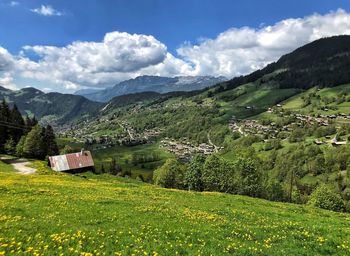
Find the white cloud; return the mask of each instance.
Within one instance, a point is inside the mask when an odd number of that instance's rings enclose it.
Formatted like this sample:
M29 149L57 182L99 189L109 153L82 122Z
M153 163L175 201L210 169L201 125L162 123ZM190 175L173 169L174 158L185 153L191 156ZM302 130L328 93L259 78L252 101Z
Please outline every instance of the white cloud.
M12 74L9 72L3 72L1 73L0 74L0 86L5 88L13 90L17 90L18 89L14 82L14 80Z
M350 34L350 14L341 9L324 15L315 14L302 18L284 20L270 26L263 25L258 28L245 27L241 28L232 28L223 32L213 39L203 38L195 45L188 43L177 49L178 57L168 52L165 45L152 36L147 35L116 32L107 33L101 42L83 42L77 41L63 47L39 45L33 46L25 46L17 56L13 56L0 46L0 71L13 73L17 77L39 81L49 87L59 91L72 91L82 87L90 87L94 88L110 86L120 81L133 78L139 75L158 75L165 76L188 75L208 75L232 77L249 73L270 63L277 60L280 56L316 39L328 36L344 34ZM28 57L28 51L39 56L35 61Z
M194 74L201 75L209 74L214 75L223 75L229 77L246 74L263 67L267 64L277 60L280 56L289 52L305 44L320 38L335 35L346 34L350 34L350 14L341 10L324 15L315 14L304 18L283 20L271 26L263 26L258 29L249 28L247 27L230 29L220 34L214 39L204 39L197 45L185 45L177 50L179 55L187 61L193 64L195 70Z
M20 5L19 4L19 2L17 1L12 1L8 4L13 7Z
M7 71L11 70L13 66L14 60L13 56L4 48L3 49L0 45L0 72L3 71Z
M39 8L31 9L31 11L40 15L45 16L60 16L64 15L64 13L56 10L51 6L49 5L41 5L41 7Z
M34 62L23 56L18 60L23 76L30 78L52 80L56 83L61 83L68 89L77 89L79 85L92 86L110 84L123 78L131 78L131 74L143 68L159 64L163 62L167 56L167 47L152 36L114 32L106 34L102 42L75 42L65 47L41 46L25 46L22 55L29 51L36 53L40 57L40 61Z

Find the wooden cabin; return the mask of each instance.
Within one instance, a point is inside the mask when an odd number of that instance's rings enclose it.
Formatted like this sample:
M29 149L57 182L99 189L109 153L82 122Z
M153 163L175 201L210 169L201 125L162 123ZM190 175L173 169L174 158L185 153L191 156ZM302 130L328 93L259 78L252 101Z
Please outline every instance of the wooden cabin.
M77 173L92 170L94 169L94 162L90 151L87 151L81 150L81 152L67 154L63 155L51 156L49 158L49 166L50 166L52 170L60 172L70 172Z

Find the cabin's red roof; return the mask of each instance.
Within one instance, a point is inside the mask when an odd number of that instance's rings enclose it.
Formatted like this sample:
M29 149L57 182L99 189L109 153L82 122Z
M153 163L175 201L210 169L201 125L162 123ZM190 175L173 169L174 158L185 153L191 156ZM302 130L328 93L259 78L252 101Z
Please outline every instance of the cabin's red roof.
M83 152L67 154L66 156L69 168L72 169L77 169L81 168L94 166L94 164L90 151L83 151Z
M92 156L90 152L91 151L82 151L82 152L66 154L67 155L61 155L49 157L51 168L57 171L62 171L71 170L94 166L94 164Z

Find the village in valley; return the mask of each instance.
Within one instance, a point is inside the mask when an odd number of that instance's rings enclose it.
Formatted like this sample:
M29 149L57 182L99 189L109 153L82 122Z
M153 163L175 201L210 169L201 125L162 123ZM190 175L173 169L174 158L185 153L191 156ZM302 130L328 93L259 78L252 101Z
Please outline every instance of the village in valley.
M241 136L256 135L261 136L265 142L271 139L276 139L281 132L289 133L298 128L303 128L308 126L327 127L337 122L350 122L350 116L343 113L327 115L319 115L315 116L302 114L297 112L285 111L280 103L276 105L276 106L267 110L267 113L278 116L284 122L275 122L271 120L244 119L242 120L232 117L229 122L229 127L232 132L240 134ZM335 136L332 137L328 135L324 138L328 140L315 139L314 143L318 145L329 144L336 146L347 144L347 141L343 141ZM340 125L335 125L336 130L340 128Z
M80 124L61 131L60 136L72 138L75 143L83 143L87 147L92 146L93 150L111 148L115 146L133 146L158 143L160 148L175 155L181 161L188 162L196 154L210 155L222 151L225 147L213 145L208 132L208 139L206 143L194 143L189 139L185 137L176 139L164 136L164 129L160 128L146 129L138 131L128 121L112 116L108 116L92 121L86 120ZM269 119L238 119L233 116L228 123L229 128L232 133L240 137L245 137L250 135L261 137L263 142L279 138L285 138L285 134L291 134L295 129L313 126L322 127L335 126L334 134L340 128L339 125L334 125L340 122L350 122L350 116L342 113L325 115L308 115L298 112L294 112L284 109L282 104L278 104L267 109L266 114L277 117ZM318 145L327 144L338 146L347 144L347 140L334 135L332 136L328 135L323 138L318 138L314 139L314 143ZM139 111L140 107L136 105L131 111Z

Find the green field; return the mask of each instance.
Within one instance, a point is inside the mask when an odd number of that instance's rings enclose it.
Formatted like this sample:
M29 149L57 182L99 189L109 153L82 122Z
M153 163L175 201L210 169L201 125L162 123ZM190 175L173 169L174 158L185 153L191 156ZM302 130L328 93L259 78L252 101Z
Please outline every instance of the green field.
M98 172L103 164L105 169L108 169L112 159L115 159L117 163L121 167L123 171L131 171L133 179L140 175L142 175L144 179L148 179L156 168L160 166L164 163L166 159L174 157L174 155L170 153L159 147L159 143L147 144L140 145L136 146L114 146L109 148L101 149L101 145L97 145L87 146L82 143L75 143L69 138L58 138L57 140L60 148L64 148L64 145L69 145L73 150L80 151L82 147L91 151L94 159L96 169ZM151 154L156 154L159 156L159 160L136 164L132 162L133 155L149 155Z
M3 171L4 164L0 164L0 183L0 255L231 255L350 255L350 215L311 208L305 206L282 203L276 203L253 198L216 193L196 193L184 191L162 189L148 184L122 178L117 178L107 175L95 175L87 173L83 176L71 175L35 175L25 176Z
M342 103L332 102L326 106L333 107L337 107L336 110L329 109L328 111L325 111L313 109L311 105L305 106L302 97L307 95L311 93L315 93L321 99L328 98L332 98L337 99L345 94L348 95L350 90L350 84L346 84L330 88L325 88L318 90L316 88L312 88L304 92L292 97L287 100L283 102L283 108L288 110L299 111L304 111L308 113L328 115L338 113L350 113L350 102L347 101Z
M133 177L137 177L140 173L146 179L150 176L155 169L160 166L164 163L166 159L173 157L173 155L160 148L158 143L153 144L148 144L135 146L131 147L121 146L117 146L110 148L95 150L92 151L96 167L100 168L102 163L106 169L110 165L108 164L112 161L113 157L119 165L125 170L131 171ZM153 153L158 154L160 159L157 161L153 161L140 164L133 164L132 159L133 155L147 155Z

